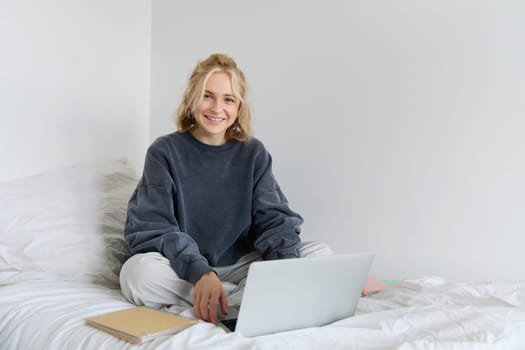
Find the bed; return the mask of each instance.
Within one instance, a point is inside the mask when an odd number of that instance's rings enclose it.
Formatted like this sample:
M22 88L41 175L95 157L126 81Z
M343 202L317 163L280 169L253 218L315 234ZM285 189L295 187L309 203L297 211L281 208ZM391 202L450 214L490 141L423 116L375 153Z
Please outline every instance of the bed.
M0 349L308 349L525 349L525 282L500 282L454 283L433 275L400 281L377 294L361 298L355 316L324 326L246 339L237 333L226 333L222 328L202 321L174 336L166 336L141 345L133 345L84 325L85 318L131 306L120 293L118 282L119 268L130 254L122 236L127 201L137 182L137 174L122 160L112 160L68 167L17 180L0 183ZM181 313L190 317L191 309Z

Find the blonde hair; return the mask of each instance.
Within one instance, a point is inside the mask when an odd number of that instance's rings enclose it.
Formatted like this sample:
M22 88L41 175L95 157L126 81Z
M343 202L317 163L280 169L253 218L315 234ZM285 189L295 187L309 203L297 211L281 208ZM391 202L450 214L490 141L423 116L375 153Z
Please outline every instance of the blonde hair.
M176 121L177 129L181 132L187 132L197 127L193 114L193 111L202 100L207 82L211 75L218 72L223 72L229 75L232 83L232 89L235 96L240 102L239 107L239 114L236 122L225 131L225 140L249 141L252 133L251 128L251 115L249 106L246 100L247 86L243 72L238 68L234 60L230 57L224 54L212 54L207 59L198 62L195 68L189 78L188 83L181 102L177 110L176 117Z

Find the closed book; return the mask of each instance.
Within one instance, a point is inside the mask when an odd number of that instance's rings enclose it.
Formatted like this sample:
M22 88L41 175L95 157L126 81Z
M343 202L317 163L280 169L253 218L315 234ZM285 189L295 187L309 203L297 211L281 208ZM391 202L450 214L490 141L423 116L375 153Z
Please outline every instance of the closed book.
M174 334L198 322L193 320L170 313L141 306L139 306L104 314L86 319L86 325L90 326L132 343L139 344L156 338L160 336Z

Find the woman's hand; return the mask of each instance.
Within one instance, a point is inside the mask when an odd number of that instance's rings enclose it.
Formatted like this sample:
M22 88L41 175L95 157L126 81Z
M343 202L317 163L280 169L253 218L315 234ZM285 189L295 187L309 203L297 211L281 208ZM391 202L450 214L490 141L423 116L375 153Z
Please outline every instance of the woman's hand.
M194 309L198 316L205 321L216 323L218 322L217 311L217 307L220 303L222 314L228 314L227 296L220 280L215 272L208 272L202 276L195 286L193 298Z

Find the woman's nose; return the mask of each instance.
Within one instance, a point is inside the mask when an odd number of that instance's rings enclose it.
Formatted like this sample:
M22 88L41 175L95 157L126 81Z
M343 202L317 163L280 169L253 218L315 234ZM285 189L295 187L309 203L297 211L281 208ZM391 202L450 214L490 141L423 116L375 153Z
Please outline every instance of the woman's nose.
M212 110L215 112L220 112L222 109L222 104L220 100L219 99L215 99L212 105Z

